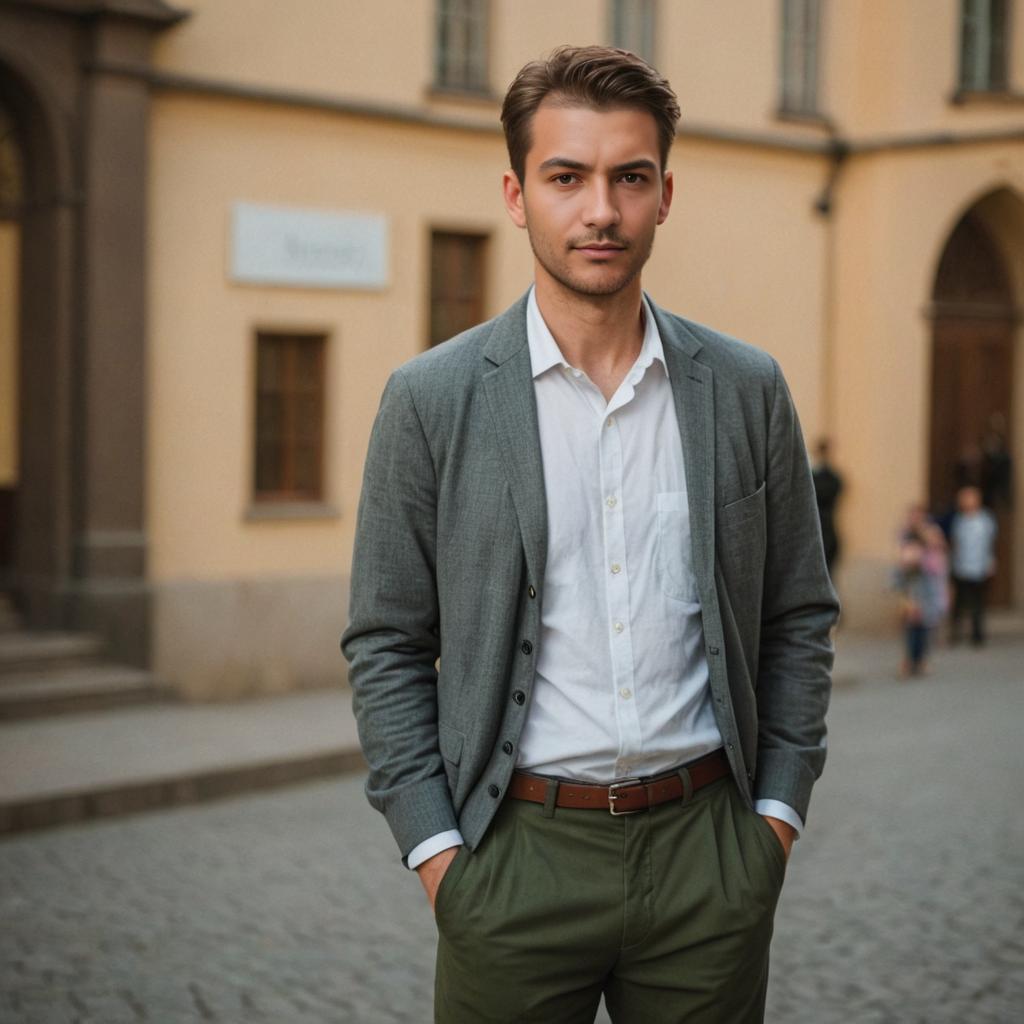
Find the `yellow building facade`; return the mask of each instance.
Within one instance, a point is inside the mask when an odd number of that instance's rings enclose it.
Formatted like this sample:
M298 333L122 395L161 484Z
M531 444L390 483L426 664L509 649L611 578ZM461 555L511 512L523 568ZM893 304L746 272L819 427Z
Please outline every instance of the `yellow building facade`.
M1011 456L1024 448L1019 310L1024 304L1024 18L1007 3L930 0L827 2L513 0L350 0L197 0L173 9L160 2L26 3L0 5L0 96L17 145L0 227L1 486L11 492L4 583L30 626L100 628L124 657L149 664L183 694L205 697L336 682L363 456L380 393L391 370L429 345L440 324L498 313L529 286L532 262L526 238L505 219L499 186L507 161L497 119L503 90L521 64L564 43L616 42L644 49L677 90L684 116L670 160L677 192L644 280L659 304L768 349L783 364L809 441L827 435L846 484L838 520L844 546L837 579L850 628L878 628L890 620L887 581L899 519L913 499L941 506L954 465L994 424ZM1005 498L1003 587L1010 605L1024 603L1024 519ZM62 96L84 80L91 103L86 143L60 139ZM48 363L33 353L50 336L61 357Z

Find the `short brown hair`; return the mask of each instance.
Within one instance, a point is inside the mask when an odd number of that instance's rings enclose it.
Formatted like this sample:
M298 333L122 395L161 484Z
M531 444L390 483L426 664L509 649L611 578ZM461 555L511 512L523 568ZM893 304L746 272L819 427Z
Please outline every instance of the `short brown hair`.
M680 113L677 97L666 79L641 58L625 50L599 46L574 47L564 46L553 51L547 59L529 62L520 70L506 92L501 113L511 167L523 184L526 156L532 143L530 128L534 114L547 97L556 96L560 102L602 110L625 107L645 110L654 116L658 129L661 169L665 169Z

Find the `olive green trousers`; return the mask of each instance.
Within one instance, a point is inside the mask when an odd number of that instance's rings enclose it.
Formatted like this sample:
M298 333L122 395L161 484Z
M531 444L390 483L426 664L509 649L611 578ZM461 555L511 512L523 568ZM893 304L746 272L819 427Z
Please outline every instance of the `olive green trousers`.
M441 882L435 908L439 936L435 986L435 1021L441 1024L592 1023L602 994L615 1024L750 1024L763 1020L773 916L785 872L785 852L768 823L747 806L730 777L703 788L686 801L668 803L637 814L616 817L596 810L546 809L543 805L507 799L477 851L460 850Z

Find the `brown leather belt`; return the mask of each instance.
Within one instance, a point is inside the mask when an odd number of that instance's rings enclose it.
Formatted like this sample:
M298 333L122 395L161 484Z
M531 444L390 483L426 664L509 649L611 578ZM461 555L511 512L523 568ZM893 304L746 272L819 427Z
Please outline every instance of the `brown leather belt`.
M519 772L513 773L507 793L509 797L548 805L550 788L558 787L551 806L562 808L607 810L613 815L633 813L673 800L680 800L688 796L681 772L686 771L691 784L690 794L729 774L731 770L724 752L721 748L671 772L648 778L626 779L607 786L563 781L556 779Z

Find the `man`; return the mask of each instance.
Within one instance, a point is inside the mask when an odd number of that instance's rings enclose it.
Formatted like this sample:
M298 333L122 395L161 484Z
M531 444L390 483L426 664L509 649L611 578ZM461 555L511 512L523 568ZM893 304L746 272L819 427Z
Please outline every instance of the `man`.
M957 510L950 525L951 569L954 593L950 638L953 645L959 642L962 617L967 613L971 618L971 638L973 646L982 646L985 641L985 606L988 583L995 571L995 545L998 531L995 518L982 504L982 492L977 486L966 486L959 489L956 498Z
M826 563L830 576L834 574L835 564L840 551L840 543L835 521L836 507L843 488L843 479L830 462L830 441L822 437L816 447L816 459L812 469L812 479L816 497Z
M615 1021L754 1021L762 1019L772 918L790 846L805 817L811 786L822 768L835 600L825 568L809 467L789 395L775 362L763 353L659 309L641 290L640 273L671 204L674 178L665 167L679 111L669 84L641 59L615 49L565 48L522 69L506 95L502 115L512 168L504 175L504 201L513 223L527 229L535 258L535 286L508 311L396 370L385 390L367 458L354 559L350 624L343 639L369 773L368 799L385 814L407 864L419 872L439 926L434 1015L441 1021L592 1021L602 992Z

